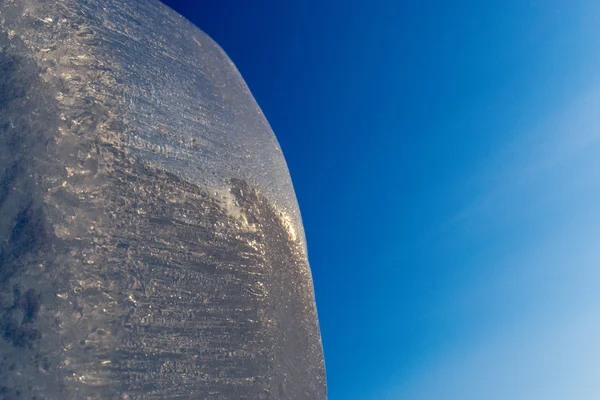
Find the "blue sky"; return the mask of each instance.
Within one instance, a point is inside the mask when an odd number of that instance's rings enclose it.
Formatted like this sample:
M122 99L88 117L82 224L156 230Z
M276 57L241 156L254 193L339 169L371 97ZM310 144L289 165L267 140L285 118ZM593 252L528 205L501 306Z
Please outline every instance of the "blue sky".
M600 5L593 1L384 1L330 0L294 2L232 1L166 2L214 38L234 61L270 122L285 152L303 216L314 279L327 365L330 400L467 400L598 399L600 395L600 312L600 112Z

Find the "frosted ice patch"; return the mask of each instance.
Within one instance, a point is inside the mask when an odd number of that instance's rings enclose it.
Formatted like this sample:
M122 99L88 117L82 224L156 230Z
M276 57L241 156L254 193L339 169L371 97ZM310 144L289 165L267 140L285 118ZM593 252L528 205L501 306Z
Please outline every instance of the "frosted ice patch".
M256 227L252 224L249 224L247 217L244 212L239 205L235 197L231 191L231 187L223 187L221 188L214 188L210 190L211 195L226 211L229 216L237 220L245 230L250 231L256 231Z

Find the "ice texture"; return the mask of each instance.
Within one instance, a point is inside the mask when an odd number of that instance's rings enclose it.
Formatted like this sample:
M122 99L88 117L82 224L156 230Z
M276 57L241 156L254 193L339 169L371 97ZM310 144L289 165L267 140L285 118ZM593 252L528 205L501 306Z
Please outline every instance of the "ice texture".
M269 399L326 400L326 390L323 354L302 224L286 163L273 132L231 60L208 36L157 0L0 0L0 399L160 399L243 400Z

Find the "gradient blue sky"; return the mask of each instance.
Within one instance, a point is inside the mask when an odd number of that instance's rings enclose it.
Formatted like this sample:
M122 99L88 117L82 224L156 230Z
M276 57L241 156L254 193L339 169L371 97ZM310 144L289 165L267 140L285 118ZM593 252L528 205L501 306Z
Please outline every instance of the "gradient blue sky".
M303 216L314 279L327 365L330 400L555 400L599 400L600 394L600 123L600 3L592 0L552 1L441 1L331 0L288 2L279 0L165 1L214 38L226 51L241 72L276 133L288 162Z

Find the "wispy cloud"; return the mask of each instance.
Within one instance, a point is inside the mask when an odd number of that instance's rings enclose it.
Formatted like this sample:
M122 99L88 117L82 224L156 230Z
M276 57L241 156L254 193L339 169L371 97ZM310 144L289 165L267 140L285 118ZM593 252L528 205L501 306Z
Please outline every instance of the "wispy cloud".
M481 184L481 194L452 218L451 224L479 215L498 211L502 203L508 201L523 200L521 196L530 194L535 191L539 197L554 197L559 184L567 183L567 187L579 183L587 183L586 179L594 177L600 164L600 158L594 157L585 171L580 164L590 155L590 151L597 153L600 141L600 82L590 90L582 95L560 113L552 115L536 126L532 127L530 131L516 136L516 139L491 156L482 170L467 179L477 179ZM529 204L535 199L529 198Z
M480 253L477 260L483 273L442 296L431 312L452 326L453 320L461 320L464 335L458 334L444 351L428 359L412 374L401 377L382 399L447 400L531 400L600 399L600 341L600 290L600 182L600 86L596 86L559 114L551 116L542 124L503 149L477 174L476 179L482 182L479 195L445 226L442 235L456 235L467 244L481 237L488 237L486 248L472 250Z
M402 387L387 394L386 399L445 400L562 400L567 399L596 400L600 394L597 380L600 373L600 344L597 339L600 334L600 317L596 308L592 307L569 316L564 316L548 324L540 324L513 331L469 347L464 353L452 354L440 360L434 366L425 369Z

